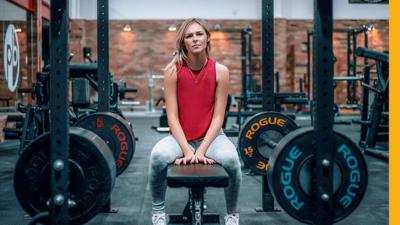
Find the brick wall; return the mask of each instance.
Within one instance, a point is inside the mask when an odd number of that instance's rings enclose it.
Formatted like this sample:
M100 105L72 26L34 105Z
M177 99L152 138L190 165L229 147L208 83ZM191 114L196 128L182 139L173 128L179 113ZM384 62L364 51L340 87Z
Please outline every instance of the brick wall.
M110 69L114 76L114 80L125 79L128 85L139 89L136 99L144 104L148 97L148 86L147 77L151 74L162 74L162 69L171 59L171 55L174 50L176 33L167 31L170 24L179 24L183 21L171 20L157 21L153 20L127 21L110 21ZM295 20L275 19L275 44L274 48L275 54L274 64L276 70L280 72L280 88L282 92L299 91L298 79L303 78L306 71L307 56L305 43L307 30L312 30L312 20ZM230 70L230 94L239 95L241 91L241 39L240 32L212 32L212 46L211 57L227 66ZM72 62L83 62L82 47L92 47L93 58L97 57L97 46L96 21L78 20L72 20L70 24L70 51L75 54ZM388 20L337 20L334 24L335 28L359 27L363 24L374 24L377 30L369 33L369 47L378 50L388 50ZM35 69L30 67L37 59L28 57L28 63L26 63L26 56L31 55L26 44L32 40L27 36L26 22L12 22L22 28L23 32L18 33L20 49L21 71L25 85L31 81L32 73ZM210 20L209 24L211 28L220 23L222 29L229 28L243 28L251 26L253 30L253 47L255 56L261 56L261 26L260 21ZM334 33L334 53L337 59L335 66L335 74L342 75L347 74L346 47L347 35L342 33ZM8 96L12 98L11 105L14 105L15 93L9 93L5 79L3 60L0 61L0 97ZM346 83L339 83L335 93L337 103L344 103L346 95ZM254 72L257 83L261 85L261 60L254 60ZM162 81L157 80L153 92L153 96L156 100L161 94ZM4 36L7 21L2 21L0 25L0 37ZM123 28L127 23L133 27L133 32L122 32ZM357 41L359 45L363 45L363 35L359 35ZM23 97L23 102L27 104L27 97ZM0 46L4 44L2 39L0 38ZM361 57L357 64L362 65ZM4 53L0 50L0 59ZM362 70L361 66L358 71Z
M110 69L114 75L114 80L123 79L127 81L128 86L134 86L140 89L136 99L143 102L148 98L146 77L150 74L162 74L162 69L169 61L175 45L174 41L176 33L167 30L171 24L180 24L182 21L170 20L157 21L149 20L133 21L110 21ZM306 31L312 29L312 20L297 20L275 19L275 57L274 61L276 70L280 72L280 88L282 92L299 91L299 79L305 76L307 59L305 42L307 37ZM230 93L234 95L240 94L241 88L241 40L239 32L212 32L212 58L226 65L230 70ZM93 57L96 58L97 39L96 32L96 21L78 20L72 20L71 25L70 50L75 54L73 61L82 63L82 47L92 47ZM388 48L388 21L350 20L337 20L334 24L335 28L359 27L363 24L371 23L375 25L377 30L370 33L369 38L370 47L374 49L383 50ZM242 28L250 26L253 28L253 41L254 55L259 56L261 52L261 26L260 21L208 20L210 27L220 24L222 29L227 28ZM335 74L343 75L347 73L347 67L346 44L347 38L346 34L334 33L334 53L337 59L335 66ZM346 89L343 82L336 90L336 101L340 103L345 101ZM255 78L260 85L261 82L261 61L255 60ZM156 99L160 93L159 89L162 82L158 81L153 95ZM129 24L132 28L133 32L122 32L124 25ZM359 35L358 40L359 45L363 45L363 35Z
M169 20L163 21L110 21L110 69L114 75L115 80L123 79L127 81L128 86L133 86L139 88L139 93L135 95L139 101L144 102L148 97L148 88L147 75L152 74L162 74L162 69L169 61L175 45L174 41L176 33L166 31L171 24L178 24L182 21ZM275 70L279 71L281 77L280 81L281 91L299 91L299 79L305 76L307 59L306 50L306 31L312 29L312 20L295 20L275 19ZM240 94L241 88L241 41L239 32L230 33L222 32L212 32L212 48L211 57L228 66L231 74L230 85L230 93L234 95ZM75 54L73 62L82 62L82 48L87 46L92 48L93 57L96 58L97 41L96 30L96 21L78 20L72 20L70 27L70 50ZM359 27L363 24L372 23L378 28L369 34L369 43L371 48L381 50L388 49L388 21L348 20L335 21L335 28ZM261 36L260 31L261 25L259 21L210 20L209 24L212 28L218 23L223 28L242 28L250 26L253 28L253 41L254 55L261 56ZM334 33L334 53L337 59L335 66L335 74L342 75L347 74L346 47L347 37L345 33ZM18 33L20 41L21 73L28 79L24 81L29 83L31 76L29 66L36 59L30 59L27 66L24 57L28 54L26 44L28 39L26 32ZM345 101L346 91L346 86L344 82L338 84L336 91L336 101L340 103ZM0 80L0 96L10 96L15 100L15 95L8 92L3 74ZM254 60L255 78L261 85L261 60ZM153 95L156 99L160 95L161 81L156 81ZM130 24L134 32L122 32L124 24ZM363 35L358 35L358 45L363 45ZM25 32L25 22L20 25ZM362 58L357 62L362 65ZM0 71L4 68L2 64ZM357 69L361 71L362 67Z
M312 21L306 20L293 20L288 22L287 32L290 33L291 37L287 39L287 44L290 50L292 49L294 56L294 64L288 65L288 71L290 70L287 79L296 82L298 79L303 78L307 71L307 54L306 45L302 44L307 40L306 30L310 30L314 27ZM368 39L370 48L381 51L388 49L388 22L381 20L336 20L334 23L334 28L338 29L343 28L355 28L360 27L364 24L374 24L377 30L369 32ZM334 54L337 59L336 63L334 65L334 75L347 76L347 34L335 32L333 35L333 46ZM347 86L345 82L339 82L335 91L336 101L338 103L345 103L345 99L347 94L346 90ZM357 42L358 46L364 46L364 35L362 34L357 36ZM359 66L356 71L362 72L363 58L358 58L357 63ZM298 85L292 85L290 90L297 90L299 89Z

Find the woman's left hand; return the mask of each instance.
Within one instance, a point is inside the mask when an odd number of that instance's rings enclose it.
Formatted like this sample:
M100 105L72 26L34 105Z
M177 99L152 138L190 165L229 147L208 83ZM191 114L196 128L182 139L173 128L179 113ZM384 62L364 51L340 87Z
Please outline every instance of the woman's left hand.
M205 155L199 151L196 151L194 159L192 159L191 163L197 163L212 164L216 163L215 160L205 157Z

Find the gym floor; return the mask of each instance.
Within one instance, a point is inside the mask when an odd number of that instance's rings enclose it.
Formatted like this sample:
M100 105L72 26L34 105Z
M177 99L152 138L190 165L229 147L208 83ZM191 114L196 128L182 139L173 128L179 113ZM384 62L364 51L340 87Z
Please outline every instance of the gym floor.
M92 225L146 225L151 224L151 195L149 190L147 174L149 158L152 147L156 142L167 134L161 134L151 129L151 125L158 126L158 117L143 117L133 116L128 118L133 124L135 134L139 139L136 145L135 155L128 169L117 178L111 197L111 207L117 209L119 213L99 214L87 224ZM366 156L369 173L369 182L366 194L361 204L351 215L338 223L342 225L381 225L388 224L388 163L378 159ZM266 224L277 225L290 225L301 224L283 211L277 212L255 212L255 208L261 206L261 190L262 184L260 176L248 175L248 171L243 170L243 179L239 202L240 208L240 225ZM13 170L18 157L16 149L3 144L0 148L0 157L3 161L0 165L0 225L20 225L29 223L29 218L18 203L13 188ZM221 223L225 214L225 204L223 189L209 188L205 196L207 208L205 212L220 214ZM187 201L187 190L182 188L172 189L168 187L166 199L166 213L181 213ZM345 134L357 143L359 138L359 125L335 125L335 129ZM298 120L297 123L302 126L310 125L308 120ZM237 144L237 138L231 138L232 142Z

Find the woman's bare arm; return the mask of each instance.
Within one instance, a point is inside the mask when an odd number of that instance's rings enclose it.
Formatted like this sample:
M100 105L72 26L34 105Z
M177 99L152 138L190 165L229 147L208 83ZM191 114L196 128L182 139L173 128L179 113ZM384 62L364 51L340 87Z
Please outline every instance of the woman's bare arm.
M164 74L164 90L168 123L170 130L172 134L175 138L180 146L182 150L184 157L175 161L175 164L179 164L181 163L185 164L191 161L194 155L187 141L180 123L179 123L177 98L176 94L177 86L177 73L175 64L171 64L166 67Z

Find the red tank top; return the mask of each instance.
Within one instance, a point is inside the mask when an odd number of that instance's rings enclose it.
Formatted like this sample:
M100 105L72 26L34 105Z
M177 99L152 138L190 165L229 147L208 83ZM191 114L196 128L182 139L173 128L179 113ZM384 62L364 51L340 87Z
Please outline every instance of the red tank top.
M177 77L177 101L178 105L179 121L187 140L190 141L196 140L204 137L211 123L214 111L216 84L216 62L212 60L208 59L206 64L201 71L193 72L185 63L180 70L178 68Z

